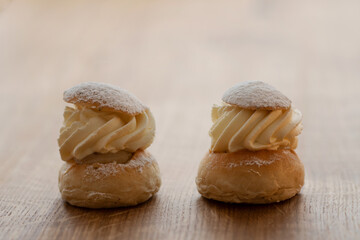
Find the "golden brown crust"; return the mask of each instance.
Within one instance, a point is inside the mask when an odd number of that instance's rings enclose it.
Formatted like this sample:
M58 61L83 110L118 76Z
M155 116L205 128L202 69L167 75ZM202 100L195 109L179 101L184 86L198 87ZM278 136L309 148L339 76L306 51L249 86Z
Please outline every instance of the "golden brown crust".
M222 98L223 102L240 107L244 109L257 110L257 109L264 110L288 110L291 106L291 101L283 94L277 90L273 87L263 82L259 81L248 81L246 82L242 82L232 87L225 92Z
M293 150L284 150L270 151L266 150L256 151L243 150L235 153L208 153L201 162L196 180L197 187L200 194L207 198L225 202L240 203L252 203L256 204L278 202L288 199L299 193L304 183L304 167L297 155Z
M109 84L101 83L90 82L86 82L75 86L65 91L63 99L67 102L75 104L76 106L90 108L95 109L99 111L114 112L120 112L128 114L133 116L142 113L148 109L137 97L125 90Z
M115 162L111 163L78 164L74 162L68 162L64 163L59 172L59 188L63 199L72 205L81 207L94 208L107 208L129 206L136 205L145 201L152 197L159 189L161 184L160 174L158 165L155 159L147 152L142 150L138 150L127 164L120 164Z

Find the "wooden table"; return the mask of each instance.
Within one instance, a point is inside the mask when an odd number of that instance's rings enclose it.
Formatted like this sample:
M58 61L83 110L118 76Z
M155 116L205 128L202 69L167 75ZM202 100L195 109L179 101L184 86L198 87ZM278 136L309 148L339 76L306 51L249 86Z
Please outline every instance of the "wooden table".
M170 1L152 0L119 1L71 0L62 1L28 0L1 1L0 10L0 199L0 239L279 239L360 239L360 0L332 1L323 0L281 1L244 0L240 1ZM61 162L56 142L61 124L63 108L62 91L82 81L99 81L113 83L131 91L150 107L156 118L157 132L155 141L149 150L155 155L161 168L163 184L157 196L138 207L101 210L91 210L73 207L61 201L57 186L57 175ZM219 102L223 92L232 85L242 80L262 80L272 84L292 99L294 105L302 111L304 130L300 137L297 151L306 168L306 183L300 195L282 203L266 205L235 205L219 203L201 198L196 189L194 180L199 162L209 147L210 139L207 133L211 125L210 112L212 104Z

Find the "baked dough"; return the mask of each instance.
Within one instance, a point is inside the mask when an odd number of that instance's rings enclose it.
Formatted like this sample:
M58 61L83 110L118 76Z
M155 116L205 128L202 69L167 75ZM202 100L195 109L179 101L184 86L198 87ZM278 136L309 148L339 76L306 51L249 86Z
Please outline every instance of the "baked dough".
M256 204L278 202L290 198L299 193L304 183L304 167L297 155L293 150L282 150L272 151L266 150L256 151L242 150L235 153L216 153L208 152L200 164L196 181L198 190L202 196L207 198L225 202L238 203L252 203Z
M127 163L116 163L118 162L106 163L78 164L74 162L65 162L59 172L59 188L63 199L72 205L90 208L107 208L129 206L136 205L145 201L152 197L159 190L161 183L159 168L157 163L150 153L139 149Z
M291 101L283 94L272 86L261 81L245 81L247 82L242 82L228 89L224 94L222 98L223 102L230 104L235 105L244 109L260 110L278 110L280 109L285 110L291 108Z
M149 108L143 104L138 98L129 92L116 86L109 84L104 83L88 82L84 82L73 87L65 91L63 97L64 101L66 102L75 104L77 106L86 107L100 111L114 112L118 112L125 113L131 115L136 115L145 111Z

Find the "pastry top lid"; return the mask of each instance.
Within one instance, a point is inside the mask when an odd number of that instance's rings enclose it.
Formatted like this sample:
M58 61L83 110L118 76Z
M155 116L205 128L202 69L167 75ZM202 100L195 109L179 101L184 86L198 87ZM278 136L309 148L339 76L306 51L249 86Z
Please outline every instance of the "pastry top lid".
M222 98L222 100L226 103L238 106L245 109L259 109L270 110L289 109L291 106L291 101L284 95L273 87L263 82L259 81L245 81L247 82L242 82L232 87L225 92Z
M136 115L141 113L148 109L137 97L125 90L115 86L109 84L101 83L90 82L86 82L75 86L65 91L63 97L64 101L80 106L96 109L102 111L117 112L121 112L126 113L130 115Z

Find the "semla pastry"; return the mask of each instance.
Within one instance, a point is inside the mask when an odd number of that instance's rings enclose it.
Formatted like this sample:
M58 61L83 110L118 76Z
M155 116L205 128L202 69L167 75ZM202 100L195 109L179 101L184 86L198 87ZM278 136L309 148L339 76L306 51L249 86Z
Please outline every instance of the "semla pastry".
M64 91L64 101L75 105L65 107L63 124L58 141L61 158L65 162L59 171L59 188L62 198L72 205L91 208L106 208L136 205L145 201L152 197L159 189L161 182L158 164L154 158L146 149L153 142L155 131L155 121L148 107L142 104L135 96L124 90L109 84L86 82Z
M304 167L294 150L297 146L297 137L302 131L302 117L301 112L291 106L291 102L288 98L268 84L258 81L239 83L226 91L223 96L221 105L214 105L212 109L212 117L213 125L209 132L211 139L211 148L201 162L196 179L197 188L201 195L207 198L225 202L238 203L269 203L282 201L290 198L299 193L304 183Z

